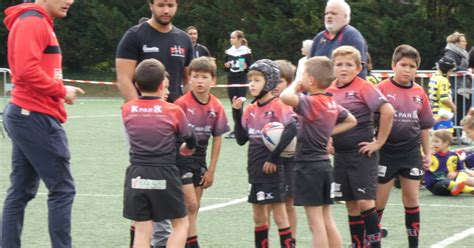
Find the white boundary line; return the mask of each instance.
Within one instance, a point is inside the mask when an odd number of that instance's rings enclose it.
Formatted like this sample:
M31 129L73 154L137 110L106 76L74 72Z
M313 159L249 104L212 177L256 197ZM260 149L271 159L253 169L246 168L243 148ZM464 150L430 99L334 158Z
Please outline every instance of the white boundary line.
M226 202L212 205L200 208L199 211L199 212L203 212L220 208L228 206L233 205L239 204L246 201L249 198L247 197L242 197L244 198L235 199L231 201Z
M421 208L422 207L439 207L456 208L474 208L474 206L468 205L451 205L433 204L419 204ZM388 204L386 205L395 206L403 206L403 204L397 204L391 203L393 204Z
M470 228L465 230L459 233L457 233L431 246L430 248L444 248L461 240L469 236L474 235L474 227L472 227Z
M116 114L113 114L109 115L96 115L80 116L69 116L68 119L72 119L87 118L96 118L113 117L118 117L121 115Z

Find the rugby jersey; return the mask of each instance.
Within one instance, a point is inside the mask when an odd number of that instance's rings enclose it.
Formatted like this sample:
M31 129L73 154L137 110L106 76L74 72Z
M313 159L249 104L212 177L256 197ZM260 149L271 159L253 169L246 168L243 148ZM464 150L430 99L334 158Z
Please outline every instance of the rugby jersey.
M184 112L190 124L198 138L198 143L195 151L192 157L195 158L205 159L210 136L219 136L229 131L230 130L224 108L221 102L216 97L210 94L208 103L202 103L193 95L192 90L176 100L175 104L179 106Z
M431 156L431 163L429 169L426 171L424 176L427 189L431 189L435 183L439 181L447 178L448 173L456 171L459 171L464 169L462 162L457 153L450 151L444 153L438 152Z
M434 121L430 107L428 98L423 88L414 82L411 82L407 85L402 85L397 83L391 78L383 81L377 85L378 88L394 108L395 112L392 128L387 140L381 150L381 152L408 152L414 149L419 149L421 142L421 130L433 127Z
M371 142L374 138L374 122L373 120L374 114L387 100L379 90L375 86L359 77L356 77L353 81L343 86L336 86L337 81L336 79L326 91L333 94L334 101L349 111L357 120L357 126L343 133L333 136L333 144L336 152L350 152L359 151L359 142Z
M187 119L181 108L173 104L167 102L157 97L151 97L143 96L138 99L133 100L126 103L122 106L122 116L126 131L129 137L130 145L130 163L134 165L157 166L174 166L176 162L176 140L177 136L186 139L193 136L191 128Z
M444 109L450 112L453 112L449 107L442 103L442 101L447 100L451 100L451 96L452 94L451 89L451 85L448 79L442 75L440 71L438 71L430 78L429 85L429 98L432 111L435 118L439 118L438 113L440 109Z
M249 182L252 183L280 182L284 180L284 176L281 165L278 165L278 172L270 174L264 174L263 170L263 166L270 152L265 145L261 137L261 131L265 124L272 122L279 122L285 125L295 120L295 115L291 107L282 103L279 98L274 98L263 104L256 102L247 107L244 112L241 120L243 128L247 131L249 137L248 158L248 166Z

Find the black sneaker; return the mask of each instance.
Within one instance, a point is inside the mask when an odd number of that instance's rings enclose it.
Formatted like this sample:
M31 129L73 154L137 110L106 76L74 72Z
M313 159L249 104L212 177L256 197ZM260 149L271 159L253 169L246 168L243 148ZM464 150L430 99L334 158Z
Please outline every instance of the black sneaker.
M232 131L226 136L225 137L225 138L230 139L235 139L235 136L234 131Z
M388 235L388 229L387 228L383 228L382 226L381 230L381 234L382 238L386 238Z

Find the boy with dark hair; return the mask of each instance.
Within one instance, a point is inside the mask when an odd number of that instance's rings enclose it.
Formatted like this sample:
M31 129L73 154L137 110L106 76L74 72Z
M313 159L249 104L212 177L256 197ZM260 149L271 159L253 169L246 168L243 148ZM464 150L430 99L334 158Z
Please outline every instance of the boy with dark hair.
M394 49L392 61L392 68L394 72L394 76L381 82L377 87L388 100L395 110L392 129L385 145L381 148L378 175L378 182L376 203L379 219L381 221L384 209L389 198L390 192L393 187L395 177L399 177L401 185L403 204L405 208L405 222L410 247L418 247L418 242L420 223L419 196L419 188L423 173L423 168L428 169L431 159L429 130L433 127L434 122L428 98L423 88L414 82L415 75L420 62L420 55L416 49L408 45L401 45ZM423 150L421 154L420 144Z
M198 138L198 142L195 153L190 157L178 156L177 164L180 172L188 215L190 225L187 237L186 248L199 248L196 221L203 190L212 186L215 172L222 142L222 134L230 130L224 108L220 101L216 97L210 93L210 87L216 79L216 66L214 58L206 57L200 57L193 60L189 66L190 72L190 77L191 91L176 100L175 104L179 106L184 111ZM209 140L213 136L210 164L208 169L206 165L206 153Z
M357 122L354 116L333 101L331 94L325 92L326 88L330 85L333 79L333 64L327 57L313 57L306 61L305 68L300 82L295 82L288 88L284 90L280 97L283 103L293 107L299 118L298 142L295 157L296 165L294 171L296 180L295 184L295 205L304 206L313 239L313 247L342 247L342 239L332 217L330 205L334 203L333 196L331 190L333 182L333 170L326 149L330 136L350 129L356 126ZM302 90L308 92L308 96L297 94Z
M452 133L446 130L438 130L433 132L432 142L432 146L434 150L434 153L431 157L431 163L424 176L426 184L426 188L434 195L446 196L457 195L461 193L470 193L474 192L474 178L466 170L461 159L457 153L449 150L453 138Z
M295 246L285 208L286 192L283 170L279 157L284 148L291 142L296 133L296 124L292 110L272 95L272 91L278 83L280 76L280 72L275 62L267 59L257 61L250 66L248 75L250 94L255 97L252 105L248 106L242 116L243 99L234 96L232 106L235 119L235 134L237 143L242 146L249 140L248 157L248 164L249 182L251 186L248 202L252 203L255 226L255 248L269 248L268 231L268 222L267 205L272 206L274 220L279 229L281 247L289 248ZM263 142L261 136L261 130L268 122L279 122L285 125L280 141L274 151L270 152Z
M162 63L154 59L148 59L141 62L135 70L135 76L136 86L143 95L139 98L125 103L122 107L122 115L127 134L130 142L130 165L127 169L125 179L123 217L135 221L135 234L133 247L150 247L151 236L153 229L153 221L157 222L167 219L171 220L173 230L168 240L167 247L184 247L188 228L188 224L179 174L179 170L176 166L176 137L182 137L185 142L180 149L181 154L188 156L192 155L196 142L196 137L192 131L183 112L178 106L166 102L161 97L168 85L163 84L165 69Z
M357 126L349 131L333 136L333 143L335 151L334 162L334 192L337 200L345 201L349 216L349 224L352 242L352 247L364 247L365 238L372 248L380 247L380 230L378 226L378 218L375 206L377 179L378 151L386 141L391 128L394 112L392 107L381 93L370 83L357 76L362 69L361 56L358 50L350 46L342 46L333 51L332 58L336 79L326 91L334 95L334 100L353 114L357 120ZM373 117L375 112L379 112L380 116L378 132L374 138L375 128Z
M454 70L456 66L455 62L451 58L443 57L436 63L437 71L430 79L429 84L429 98L433 116L436 122L433 128L434 130L443 129L447 129L454 132L452 118L454 116L454 112L456 112L456 105L453 103L452 98L451 85L448 79L451 74Z

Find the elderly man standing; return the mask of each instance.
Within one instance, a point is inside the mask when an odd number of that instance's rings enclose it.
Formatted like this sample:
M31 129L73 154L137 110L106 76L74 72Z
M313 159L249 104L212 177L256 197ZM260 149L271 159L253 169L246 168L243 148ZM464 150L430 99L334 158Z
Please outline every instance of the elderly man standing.
M310 57L317 56L325 56L331 59L332 51L341 46L346 45L353 46L360 52L363 65L363 69L358 76L364 78L367 76L367 54L368 52L366 40L358 30L349 24L351 12L350 6L343 0L329 0L326 5L324 17L325 29L317 34L313 40L313 44L310 53Z

